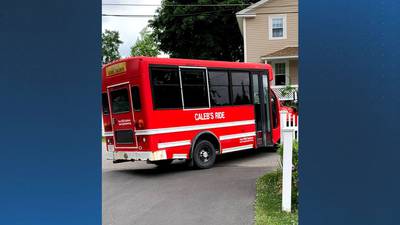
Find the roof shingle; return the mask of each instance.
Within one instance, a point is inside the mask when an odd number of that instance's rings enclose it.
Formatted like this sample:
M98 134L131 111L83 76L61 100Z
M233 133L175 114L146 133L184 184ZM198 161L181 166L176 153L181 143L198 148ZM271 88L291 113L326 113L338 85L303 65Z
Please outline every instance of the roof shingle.
M298 57L298 47L287 47L280 50L274 52L267 55L261 56L262 59L266 58L266 59L270 58L281 57Z

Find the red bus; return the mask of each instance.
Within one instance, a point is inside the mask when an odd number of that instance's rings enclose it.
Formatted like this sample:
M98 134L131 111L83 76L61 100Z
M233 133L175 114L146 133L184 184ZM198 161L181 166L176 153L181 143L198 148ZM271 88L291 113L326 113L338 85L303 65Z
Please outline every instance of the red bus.
M114 62L104 66L102 70L102 99L103 107L102 112L105 133L107 158L116 162L143 160L159 165L166 165L175 159L185 159L197 168L208 168L213 166L217 155L236 151L273 146L277 143L280 137L279 101L271 89L269 84L273 77L271 66L267 64L245 63L216 61L141 57L131 57Z

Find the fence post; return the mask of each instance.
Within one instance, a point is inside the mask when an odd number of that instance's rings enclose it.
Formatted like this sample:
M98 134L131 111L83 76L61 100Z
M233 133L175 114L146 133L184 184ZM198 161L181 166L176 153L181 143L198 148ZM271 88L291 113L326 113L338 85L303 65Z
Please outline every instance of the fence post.
M291 210L291 200L292 178L292 163L293 141L293 130L289 128L284 128L282 131L283 135L282 140L283 138L283 168L282 189L282 210L288 212L292 211Z
M101 118L101 123L102 121L101 125L102 131L102 138L105 134L104 131L105 133L104 126L103 118Z
M282 110L281 112L280 110L280 122L281 130L285 128L286 126L287 120L287 116L288 112L286 110Z
M283 111L280 111L280 126L281 130L280 135L281 133L280 143L283 144L283 128L284 130L287 126L287 116L288 112L285 110L281 110Z

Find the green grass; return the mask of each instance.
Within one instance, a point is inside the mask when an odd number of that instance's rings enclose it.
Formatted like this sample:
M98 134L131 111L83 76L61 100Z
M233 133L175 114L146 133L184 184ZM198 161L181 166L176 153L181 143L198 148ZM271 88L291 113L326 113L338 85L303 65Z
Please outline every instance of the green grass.
M256 225L298 225L298 216L297 209L293 210L293 208L291 213L281 212L281 171L277 171L275 172L266 174L258 179L257 181L255 209L255 219Z

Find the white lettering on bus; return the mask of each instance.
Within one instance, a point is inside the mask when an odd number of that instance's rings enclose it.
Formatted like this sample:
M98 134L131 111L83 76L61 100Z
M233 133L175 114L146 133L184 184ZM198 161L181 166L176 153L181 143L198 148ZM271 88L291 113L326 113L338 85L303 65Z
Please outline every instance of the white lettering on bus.
M215 115L216 119L225 119L225 115L224 112L216 112Z
M129 119L121 119L123 120L118 120L118 125L121 126L131 125L131 120Z
M244 138L240 138L239 141L241 143L253 142L254 138L253 140L253 137L242 137Z
M195 112L194 117L196 121L203 120L216 120L225 119L225 113L223 112L210 112L206 113L196 113Z

